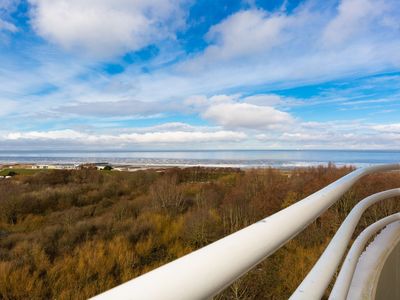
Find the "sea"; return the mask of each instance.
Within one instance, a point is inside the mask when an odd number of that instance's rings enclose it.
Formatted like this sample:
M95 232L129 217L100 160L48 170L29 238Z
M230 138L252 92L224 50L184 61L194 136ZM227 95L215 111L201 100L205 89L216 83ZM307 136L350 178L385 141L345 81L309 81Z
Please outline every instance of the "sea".
M138 166L142 167L151 166L177 166L181 167L190 166L251 168L273 167L278 168L289 168L325 165L332 163L338 166L349 165L357 167L388 163L400 163L400 150L395 151L373 150L223 150L163 151L90 151L50 150L42 151L0 150L0 164L22 163L37 164L70 164L93 163L108 163L114 165Z

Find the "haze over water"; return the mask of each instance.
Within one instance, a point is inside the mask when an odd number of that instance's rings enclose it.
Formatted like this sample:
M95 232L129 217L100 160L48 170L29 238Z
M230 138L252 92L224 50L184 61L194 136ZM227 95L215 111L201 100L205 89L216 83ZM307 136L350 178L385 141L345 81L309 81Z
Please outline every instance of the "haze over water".
M358 150L203 150L199 151L0 151L0 163L90 163L107 162L113 164L120 164L138 166L151 166L155 165L166 166L191 166L195 165L206 166L249 167L270 167L286 168L321 165L325 165L331 162L337 165L353 165L358 167L376 164L387 163L395 163L400 161L400 151L380 151L370 150L366 151Z

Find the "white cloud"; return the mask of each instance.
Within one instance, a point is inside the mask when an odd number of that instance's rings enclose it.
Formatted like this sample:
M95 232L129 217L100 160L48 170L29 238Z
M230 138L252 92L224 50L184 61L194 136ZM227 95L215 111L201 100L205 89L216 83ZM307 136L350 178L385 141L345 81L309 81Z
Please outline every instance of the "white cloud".
M393 36L393 32L387 27L382 31L368 33L362 43L356 42L356 38L350 40L339 48L332 49L321 47L320 43L324 29L335 16L331 8L322 5L316 8L301 7L289 13L281 12L272 14L261 10L240 11L214 27L214 38L209 46L219 50L214 58L206 57L204 53L193 57L188 57L178 64L169 64L141 74L137 65L128 66L123 73L116 76L109 76L79 61L73 61L54 54L55 50L42 47L38 49L30 48L32 60L39 61L40 67L32 68L32 63L27 67L18 58L17 67L9 67L8 56L0 60L0 81L4 83L2 89L17 94L18 99L28 99L32 106L21 105L20 110L35 111L40 110L45 111L74 103L75 107L68 107L69 112L80 113L93 116L89 103L99 102L98 110L103 116L110 115L120 108L118 114L133 115L135 105L128 107L130 101L153 102L158 107L164 107L161 102L169 103L190 97L185 106L195 112L205 108L203 99L188 96L199 94L218 94L225 93L229 90L242 91L252 91L253 87L262 86L264 90L269 90L321 82L334 79L364 75L394 69L400 65L400 39ZM106 45L96 46L90 38L84 39L85 30L75 28L76 24L58 18L52 26L45 21L47 17L39 18L39 11L50 17L52 11L63 3L74 12L95 1L35 0L32 24L40 23L43 30L48 27L54 37L64 40L64 34L73 41L73 45L81 47L93 46L94 51L108 51ZM142 3L142 1L112 1L98 0L93 7L93 12L106 11L107 5L115 5L114 10L129 14L130 10L121 8L127 3ZM115 43L115 37L110 35L110 31L119 29L109 25L105 30L95 30L90 25L85 29L103 33L96 41L100 43ZM267 34L269 19L285 19L283 29L276 34ZM46 84L55 85L59 90L49 95L31 96L35 90ZM248 104L274 106L274 99L254 99L242 100ZM381 19L390 19L395 13L385 11ZM244 28L232 23L232 37L227 23L235 20ZM247 25L242 19L251 17L256 18ZM194 71L183 67L189 64L195 66ZM1 68L9 68L8 72L2 73ZM107 102L111 105L116 109L106 108ZM229 47L235 41L241 45ZM381 42L376 43L377 36L381 36ZM119 50L125 47L117 42ZM217 57L230 57L228 61ZM36 105L38 100L42 103L40 107ZM107 18L106 23L116 18ZM79 110L79 104L86 106ZM149 6L157 2L151 0ZM15 69L14 75L9 71ZM130 30L124 27L121 31ZM145 110L144 105L138 105Z
M247 136L241 132L227 131L205 132L172 131L174 132L155 132L140 134L126 134L119 137L123 140L135 143L192 143L213 142L234 141L238 141L242 140Z
M3 135L5 136L0 136L0 139L7 140L45 140L54 140L61 139L72 140L83 139L87 137L87 135L81 133L73 130L65 129L67 130L47 131L40 131L18 132L13 132Z
M56 111L71 113L77 115L101 117L119 117L123 116L144 117L172 112L177 112L182 108L178 103L172 102L146 102L135 100L124 100L120 101L110 101L77 103L66 106L62 106L56 109Z
M390 0L342 0L338 7L338 13L336 17L330 21L323 33L323 38L324 42L332 44L343 43L363 32L363 37L368 37L368 31L375 31L377 26L389 26L395 25L392 13L395 13L398 2ZM397 19L397 26L399 25L399 21Z
M219 126L230 129L235 128L255 129L280 128L287 126L288 123L292 123L294 119L289 113L278 110L274 106L287 104L289 100L278 95L272 94L257 94L245 97L239 94L233 94L229 95L223 94L219 94L209 97L202 95L196 95L188 98L183 101L183 106L193 110L193 112L199 113L201 117ZM180 110L184 112L184 107Z
M197 110L206 107L209 103L209 102L206 96L202 95L192 95L194 96L190 96L183 101L183 104L188 107L194 110Z
M390 124L382 125L366 124L360 121L336 121L332 122L297 122L293 124L288 128L281 130L256 134L255 137L261 144L274 144L275 148L316 149L383 149L387 150L392 149L399 149L400 145L400 129L399 124Z
M357 16L353 11L346 17L341 17L334 6L320 1L307 1L291 12L270 13L260 10L247 10L237 12L213 27L209 32L210 44L203 52L183 62L176 68L188 82L184 86L206 86L214 91L242 87L250 87L262 85L265 89L287 87L322 82L348 76L363 76L379 72L396 70L400 65L400 40L399 35L400 21L400 7L397 0L376 0L365 3L373 2L377 9L370 15L366 14L364 23L365 12ZM339 38L334 44L325 42L330 31L339 36L343 34L347 39ZM368 1L366 0L343 0L341 6L351 1ZM343 19L352 19L352 25L347 24ZM152 77L152 86L160 79ZM361 11L371 9L361 7ZM195 74L195 80L189 76ZM343 26L342 29L335 28Z
M9 100L4 100L0 99L0 116L5 116L14 112L17 110L17 102Z
M150 127L146 127L140 130L141 129L136 129L137 132L141 131L148 132L168 132L175 131L188 132L203 131L207 132L206 128L202 127L193 126L185 123L179 122L168 122L170 123L165 123L158 125L157 125Z
M165 131L138 133L106 134L84 133L69 129L64 130L44 131L13 132L0 134L0 141L7 142L22 142L31 140L44 142L48 141L52 142L57 141L64 141L68 147L68 142L76 144L89 145L107 145L111 147L117 147L135 144L146 144L150 145L157 144L167 144L172 145L175 143L202 143L231 142L240 141L246 138L245 134L241 132L227 131L222 130L213 132L201 131Z
M102 58L106 58L126 52L137 50L160 40L174 38L175 30L184 24L183 11L180 7L182 1L166 0L112 0L30 0L31 6L31 22L33 27L38 34L48 40L59 45L68 50L83 52L88 55Z
M216 59L228 59L245 55L250 55L262 51L266 51L275 46L279 45L284 40L282 32L290 22L290 18L284 15L278 14L271 15L262 10L249 10L245 11L241 11L229 17L211 28L207 34L207 40L211 41L212 45L207 48L204 55Z
M194 115L204 118L219 127L211 129L221 133L215 140L238 128L259 142L256 146L265 147L278 143L277 147L332 147L336 145L367 147L375 140L377 146L399 144L397 127L372 127L348 126L343 129L337 124L318 123L315 127L301 122L282 110L292 107L288 102L294 100L270 94L263 94L246 97L228 94L237 92L272 91L283 88L296 87L337 79L348 82L357 77L398 70L400 64L399 11L398 0L342 0L337 12L330 3L308 1L316 5L302 5L294 10L271 13L256 8L237 12L213 27L207 35L209 45L203 53L182 55L177 63L138 62L126 67L122 74L109 76L88 60L67 56L52 45L29 45L29 51L21 50L27 59L6 52L0 59L1 99L18 99L18 107L13 101L0 103L0 115L16 111L20 116L7 119L0 128L16 130L15 141L28 140L32 142L54 136L53 142L74 137L81 143L106 143L114 138L117 144L126 141L161 141L163 136L183 143L212 137L212 130L181 124L167 124L148 129L135 129L135 134L122 137L119 133L131 134L131 129L123 128L128 123L118 122L134 116L149 116L163 112L171 112L190 118ZM72 51L78 50L97 57L104 57L136 49L164 38L174 38L174 32L183 22L183 11L178 7L181 1L81 0L31 0L32 8L31 22L37 32L54 43ZM302 105L321 105L331 103L358 105L388 100L356 98L365 92L359 91L351 104L348 95L352 93L340 87L329 94L303 99ZM68 128L72 120L75 124L74 128L89 128L94 131L79 136L77 131L34 132L20 133L17 128L41 128L42 122L51 123L56 128ZM121 128L117 135L99 133L106 128L111 129ZM50 93L39 93L48 86L56 88ZM398 77L391 80L388 86L398 86ZM70 120L71 114L85 117ZM257 138L251 135L267 131ZM49 118L44 121L39 115ZM298 116L305 112L298 110Z
M83 132L71 129L46 131L28 131L0 132L0 143L3 149L19 147L25 147L30 148L34 147L43 148L59 147L64 149L73 148L96 148L101 147L106 148L143 147L147 149L158 149L162 147L180 149L206 148L211 147L216 148L224 146L230 148L274 149L279 148L295 149L299 148L308 149L398 149L400 145L400 125L395 123L382 125L372 124L366 124L360 121L349 122L345 121L337 122L303 122L296 120L284 127L272 127L267 130L260 128L256 130L244 129L240 131L224 130L218 128L194 126L183 123L167 123L151 127L134 129L124 128L115 129L114 133L104 133L89 131Z
M0 32L2 31L6 31L11 32L13 33L18 31L18 28L11 22L7 20L5 20L10 18L10 14L14 11L20 1L21 0L1 0L0 3Z
M4 0L0 1L0 10L3 10L8 11L14 8L20 1L21 0Z
M5 30L3 31L16 32L18 31L17 27L13 24L9 22L5 21L1 19L0 20L0 31Z
M219 125L230 128L266 129L267 128L282 127L293 121L293 119L288 113L280 111L270 106L261 106L245 103L217 103L217 104L209 106L207 110L202 114L203 117L216 123Z
M389 133L400 134L400 123L395 123L393 124L388 124L376 125L372 127L375 130L381 132Z
M278 105L283 104L288 101L285 99L278 95L274 94L257 94L255 95L249 96L244 98L243 101L250 104L265 106L274 106Z

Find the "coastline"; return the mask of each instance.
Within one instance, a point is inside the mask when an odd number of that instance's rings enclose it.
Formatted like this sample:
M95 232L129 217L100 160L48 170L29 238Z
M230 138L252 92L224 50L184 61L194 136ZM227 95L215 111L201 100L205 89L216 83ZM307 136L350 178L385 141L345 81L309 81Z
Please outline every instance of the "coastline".
M45 163L41 162L37 163L4 163L0 161L0 172L4 172L6 170L19 170L32 171L59 170L68 170L91 169L103 170L106 167L111 167L110 171L119 172L133 172L151 170L161 171L174 168L185 169L189 168L230 169L250 170L255 169L266 169L271 168L279 170L288 171L298 168L302 168L322 166L327 167L330 163L338 167L360 167L353 164L337 164L329 162L306 163L308 162L292 164L269 165L265 164L260 165L254 164L251 165L247 164L227 164L229 163L203 164L178 163L164 164L116 164L105 162L95 163L91 162L77 163L72 164L70 163Z
M362 167L379 164L392 163L400 161L400 151L389 151L355 150L347 151L325 150L242 150L217 150L177 151L124 151L64 151L10 151L0 151L0 165L14 165L18 164L31 166L46 165L56 168L74 168L79 165L86 164L107 164L115 168L127 169L154 168L167 168L176 167L180 168L195 167L228 168L238 168L242 169L263 168L290 169L317 166L321 165L325 166L332 163L338 166L349 166Z

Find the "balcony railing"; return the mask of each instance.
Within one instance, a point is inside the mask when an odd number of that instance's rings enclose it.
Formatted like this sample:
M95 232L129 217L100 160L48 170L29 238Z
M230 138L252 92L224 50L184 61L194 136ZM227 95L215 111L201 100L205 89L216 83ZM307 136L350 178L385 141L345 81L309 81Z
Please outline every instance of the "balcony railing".
M380 165L358 169L343 177L304 199L266 218L198 250L92 298L97 300L104 299L210 299L281 247L304 229L339 199L358 180L362 177L369 174L383 171L400 170L400 164ZM394 189L370 196L357 204L342 224L332 240L314 267L291 297L291 299L320 299L332 279L342 259L355 228L363 212L371 205L383 199L400 196L400 189ZM344 265L332 292L331 299L345 299L354 271L354 267L359 255L368 239L373 233L392 222L399 222L399 214L395 214L377 222L366 229L355 242L346 259Z

